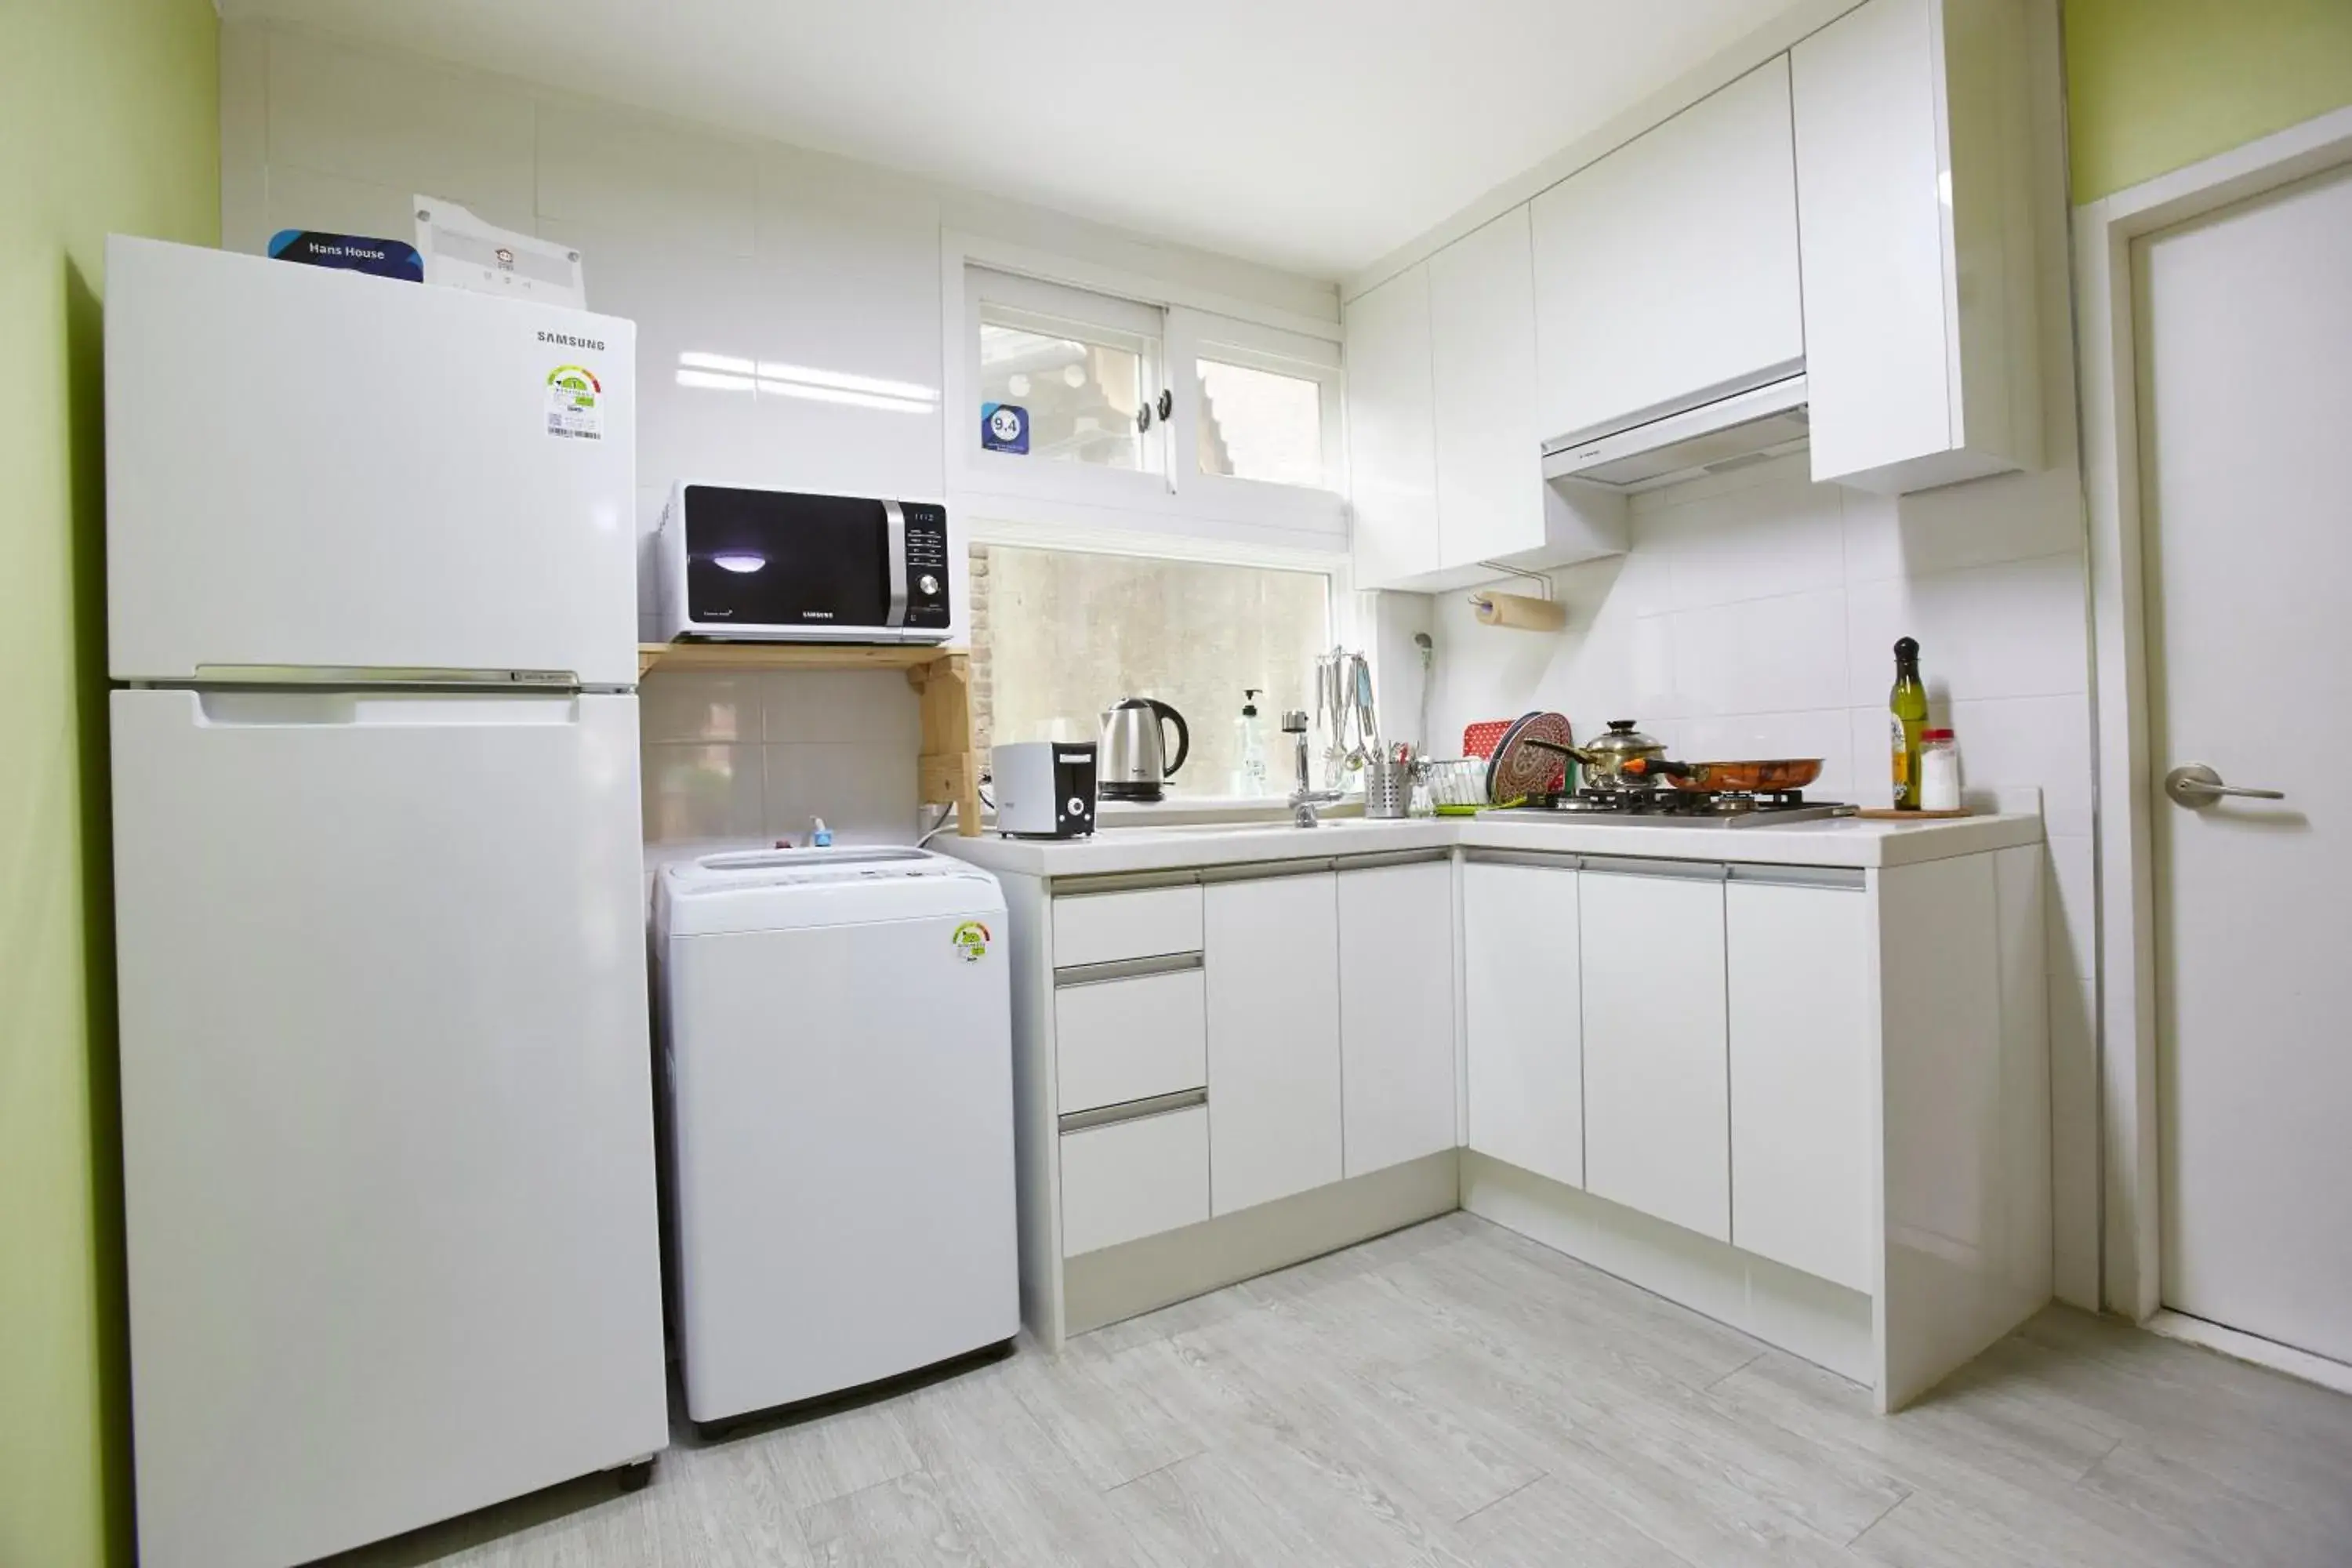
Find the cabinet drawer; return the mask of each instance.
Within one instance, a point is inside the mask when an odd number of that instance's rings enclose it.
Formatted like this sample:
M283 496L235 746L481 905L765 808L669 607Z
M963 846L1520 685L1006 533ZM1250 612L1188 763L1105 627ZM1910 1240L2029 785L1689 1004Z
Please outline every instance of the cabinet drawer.
M1069 1113L1206 1085L1204 973L1196 964L1186 970L1060 987L1055 996L1058 1112Z
M1210 1216L1208 1108L1197 1107L1065 1134L1059 1138L1064 1256L1072 1257L1206 1220Z
M1054 900L1054 963L1059 968L1201 950L1202 942L1202 889L1196 885L1128 891L1066 895Z

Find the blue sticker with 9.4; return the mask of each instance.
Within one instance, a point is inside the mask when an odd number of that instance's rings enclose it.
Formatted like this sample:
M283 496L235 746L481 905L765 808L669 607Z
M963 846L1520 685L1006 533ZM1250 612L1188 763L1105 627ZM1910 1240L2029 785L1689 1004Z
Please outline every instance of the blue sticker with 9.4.
M1030 448L1029 417L1025 408L1015 405L989 402L982 405L982 439L983 449L1026 455Z

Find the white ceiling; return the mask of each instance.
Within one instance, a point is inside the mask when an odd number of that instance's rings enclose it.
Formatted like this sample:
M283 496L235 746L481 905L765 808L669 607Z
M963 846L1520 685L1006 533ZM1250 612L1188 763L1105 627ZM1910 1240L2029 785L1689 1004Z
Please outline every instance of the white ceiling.
M280 19L865 160L1333 279L1370 263L1664 85L1794 0L1162 0L1157 4L1037 0L227 0L231 19Z

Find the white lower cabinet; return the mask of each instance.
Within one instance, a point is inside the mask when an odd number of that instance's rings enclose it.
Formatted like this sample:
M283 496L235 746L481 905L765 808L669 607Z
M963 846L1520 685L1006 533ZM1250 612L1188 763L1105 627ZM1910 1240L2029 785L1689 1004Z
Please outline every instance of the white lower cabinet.
M1199 1088L1205 1084L1205 985L1197 957L1186 969L1059 986L1055 993L1057 1110L1066 1114Z
M1198 1106L1059 1135L1063 1254L1074 1257L1210 1218L1210 1140L1207 1108Z
M1206 968L1211 1213L1222 1215L1340 1180L1343 1174L1339 923L1335 872L1326 871L1213 883L1203 889L1203 956Z
M1723 1242L1731 1238L1725 942L1725 868L1717 865L1658 861L1641 870L1604 869L1590 859L1579 876L1586 1186L1598 1195Z
M1415 863L1339 870L1337 879L1344 1175L1351 1178L1455 1146L1453 869L1449 859Z
M1573 865L1492 862L1473 858L1464 866L1463 912L1465 990L1468 1145L1472 1150L1570 1185L1584 1185L1584 1117L1578 880Z
M1725 890L1731 1153L1731 1242L1743 1249L1859 1290L1874 1290L1870 1204L1876 1163L1869 1148L1875 1027L1870 1012L1872 930L1863 873L1740 867Z

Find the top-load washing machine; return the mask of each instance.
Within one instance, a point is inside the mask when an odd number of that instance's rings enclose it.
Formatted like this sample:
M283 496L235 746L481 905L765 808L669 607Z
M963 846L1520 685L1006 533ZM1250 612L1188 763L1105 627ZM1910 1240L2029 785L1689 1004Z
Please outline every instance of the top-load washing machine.
M665 868L655 887L655 933L663 1030L666 1202L670 1224L673 1314L688 1415L700 1426L858 1386L1013 1339L1019 1326L1008 974L1002 892L989 872L919 848L868 848L721 854Z

